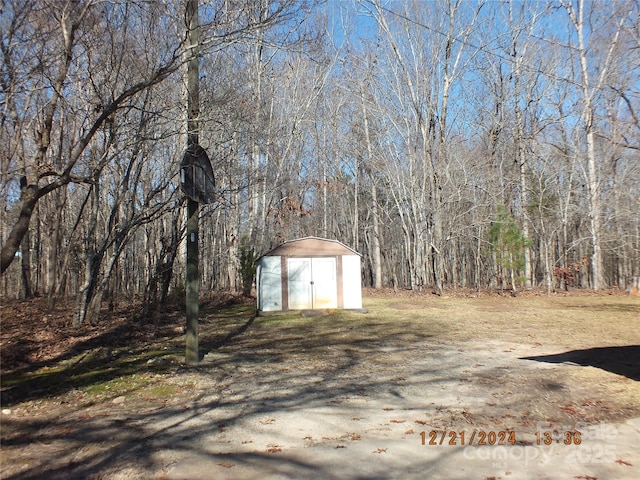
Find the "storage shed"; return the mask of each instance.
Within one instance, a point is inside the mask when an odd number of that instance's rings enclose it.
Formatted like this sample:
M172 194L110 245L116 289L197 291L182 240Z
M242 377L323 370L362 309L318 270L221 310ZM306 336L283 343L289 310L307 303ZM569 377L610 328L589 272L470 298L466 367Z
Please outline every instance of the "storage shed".
M358 252L335 240L312 237L307 237L288 241L276 247L257 260L257 284L258 310L264 312L316 309L362 309L361 274L361 257Z

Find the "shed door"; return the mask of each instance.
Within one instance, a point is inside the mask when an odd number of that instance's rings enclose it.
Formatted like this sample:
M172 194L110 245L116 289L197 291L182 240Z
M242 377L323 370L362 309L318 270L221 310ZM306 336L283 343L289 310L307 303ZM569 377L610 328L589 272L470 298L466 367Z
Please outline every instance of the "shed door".
M287 262L288 272L288 302L289 308L294 310L303 309L337 308L337 289L336 266L336 258L332 257L325 258L289 258Z
M312 258L312 281L313 303L312 308L318 309L325 308L337 308L337 279L336 258L332 257L325 258Z
M311 259L307 258L289 258L287 262L288 278L288 303L289 309L297 310L298 309L308 309L312 308L311 275Z

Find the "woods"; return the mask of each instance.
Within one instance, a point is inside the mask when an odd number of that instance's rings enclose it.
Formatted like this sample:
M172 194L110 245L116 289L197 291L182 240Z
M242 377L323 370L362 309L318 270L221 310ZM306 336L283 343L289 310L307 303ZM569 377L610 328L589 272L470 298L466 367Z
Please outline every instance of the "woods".
M587 2L583 0L486 2L454 0L416 1L213 0L200 2L200 84L199 141L212 159L217 195L215 203L200 206L200 290L247 290L247 260L285 240L312 235L337 239L362 253L364 286L418 289L493 288L626 288L640 273L640 5L637 1ZM186 202L180 190L179 164L187 144L186 63L190 55L185 22L185 1L1 1L2 64L0 97L1 295L6 298L47 295L52 303L62 296L77 296L76 325L97 320L101 308L140 297L147 314L163 305L171 294L184 298Z

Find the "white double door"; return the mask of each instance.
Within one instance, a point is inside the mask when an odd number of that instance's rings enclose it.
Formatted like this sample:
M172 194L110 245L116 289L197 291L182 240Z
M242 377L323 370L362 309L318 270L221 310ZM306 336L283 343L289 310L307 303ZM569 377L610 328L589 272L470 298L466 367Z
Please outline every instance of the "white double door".
M337 308L337 273L335 257L325 257L321 258L287 258L288 278L288 307L293 310L308 309Z

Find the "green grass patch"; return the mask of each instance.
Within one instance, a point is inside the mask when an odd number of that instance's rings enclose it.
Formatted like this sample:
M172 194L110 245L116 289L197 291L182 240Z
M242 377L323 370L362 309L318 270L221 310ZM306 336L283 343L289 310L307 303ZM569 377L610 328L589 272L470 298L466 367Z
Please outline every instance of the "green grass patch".
M2 405L12 405L36 398L53 397L72 390L78 390L91 396L104 397L130 394L145 387L149 382L149 375L166 371L169 366L180 362L184 353L182 349L172 348L156 348L148 350L111 349L102 348L80 354L51 366L46 366L34 371L13 372L2 376Z
M90 396L108 398L116 396L127 396L139 392L149 384L150 380L148 376L137 374L129 374L94 382L83 388L81 391Z

